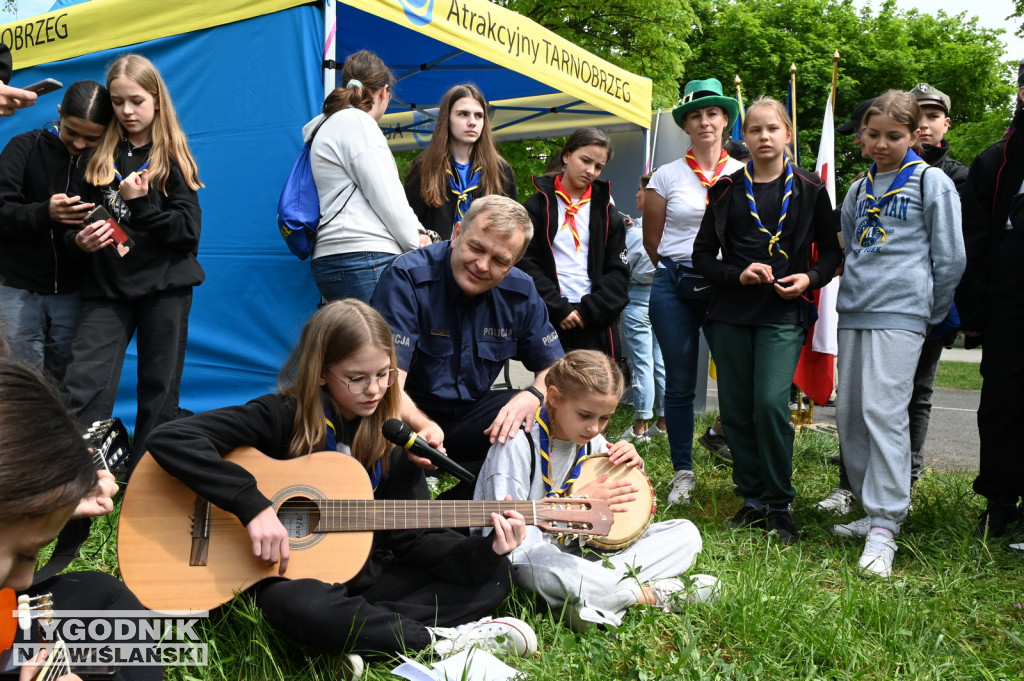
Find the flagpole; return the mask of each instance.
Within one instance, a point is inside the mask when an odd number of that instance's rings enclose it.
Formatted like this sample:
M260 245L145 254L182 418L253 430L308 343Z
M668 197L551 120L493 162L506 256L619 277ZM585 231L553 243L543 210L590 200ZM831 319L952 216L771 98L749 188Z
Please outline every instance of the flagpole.
M840 58L840 54L838 50L836 50L833 55L833 65L832 84L830 97L833 110L833 113L835 110L835 99L837 90L838 66Z
M737 118L733 123L732 135L731 136L733 140L743 140L742 131L745 120L745 108L743 103L741 85L742 81L738 74L734 77L734 83L736 87L736 96L739 112Z
M791 79L792 120L793 128L794 150L796 157L796 163L799 167L798 129L797 122L797 100L796 77L797 67L792 62L790 67Z

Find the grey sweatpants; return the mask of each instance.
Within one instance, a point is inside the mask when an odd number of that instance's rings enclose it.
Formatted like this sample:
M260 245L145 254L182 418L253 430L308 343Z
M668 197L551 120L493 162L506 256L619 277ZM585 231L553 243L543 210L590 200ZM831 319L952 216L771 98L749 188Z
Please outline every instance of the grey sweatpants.
M886 528L898 534L910 502L910 478L911 460L908 407L911 397L915 373L924 338L922 334L901 330L865 330L839 329L838 337L839 398L837 402L837 420L841 449L853 492L860 499L873 527Z

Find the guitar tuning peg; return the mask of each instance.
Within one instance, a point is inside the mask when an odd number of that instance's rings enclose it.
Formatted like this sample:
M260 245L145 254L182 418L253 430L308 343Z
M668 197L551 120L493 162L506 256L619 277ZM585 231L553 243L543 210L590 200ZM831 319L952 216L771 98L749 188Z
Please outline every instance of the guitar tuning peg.
M31 629L32 613L29 601L22 602L20 597L19 599L17 620L18 619L18 627L27 633Z

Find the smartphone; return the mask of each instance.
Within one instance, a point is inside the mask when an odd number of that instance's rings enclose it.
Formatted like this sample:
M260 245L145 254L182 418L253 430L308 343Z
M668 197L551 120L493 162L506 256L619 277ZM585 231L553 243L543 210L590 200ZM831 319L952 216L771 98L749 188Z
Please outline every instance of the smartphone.
M46 94L60 89L63 87L62 83L52 78L47 78L45 79L24 87L22 89L34 92L38 95Z
M98 205L84 218L83 222L87 225L101 220L106 222L113 230L112 237L115 243L116 249L120 257L124 257L134 246L134 242L117 223L104 206Z

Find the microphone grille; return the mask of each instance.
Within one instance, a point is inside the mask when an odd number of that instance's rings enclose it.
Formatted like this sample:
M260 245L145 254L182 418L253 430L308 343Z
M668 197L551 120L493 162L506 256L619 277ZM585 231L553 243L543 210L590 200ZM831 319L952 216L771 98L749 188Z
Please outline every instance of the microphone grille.
M405 446L413 432L410 426L399 419L395 418L390 418L383 423L382 428L382 435L389 441L396 444Z

